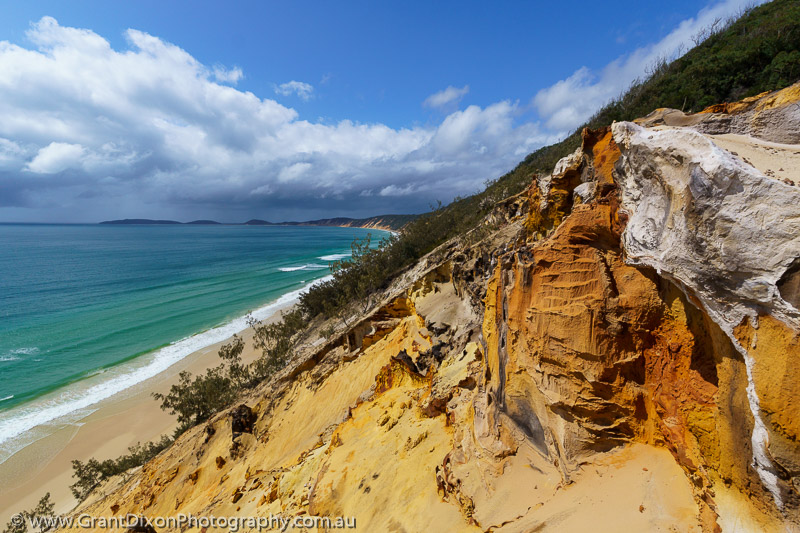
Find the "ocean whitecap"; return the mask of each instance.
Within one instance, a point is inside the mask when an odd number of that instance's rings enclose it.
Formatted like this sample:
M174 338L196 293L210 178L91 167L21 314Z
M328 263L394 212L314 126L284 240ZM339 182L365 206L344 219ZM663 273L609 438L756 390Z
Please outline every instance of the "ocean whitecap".
M318 258L325 261L338 261L346 258L351 257L351 253L341 253L337 254L333 254L321 256Z
M288 272L306 270L315 270L327 268L329 267L327 265L311 264L304 264L306 265L287 267L281 267L277 269L283 272Z

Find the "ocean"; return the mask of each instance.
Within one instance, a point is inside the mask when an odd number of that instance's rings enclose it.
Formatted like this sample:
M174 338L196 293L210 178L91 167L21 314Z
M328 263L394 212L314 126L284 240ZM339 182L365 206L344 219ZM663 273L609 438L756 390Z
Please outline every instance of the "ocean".
M246 326L245 314L263 319L296 297L312 283L329 275L331 261L348 257L351 241L371 233L375 242L389 234L383 231L332 227L189 225L68 225L0 224L0 464L24 445L48 433L47 426L57 427L90 413L94 404L161 372L190 353L224 340Z

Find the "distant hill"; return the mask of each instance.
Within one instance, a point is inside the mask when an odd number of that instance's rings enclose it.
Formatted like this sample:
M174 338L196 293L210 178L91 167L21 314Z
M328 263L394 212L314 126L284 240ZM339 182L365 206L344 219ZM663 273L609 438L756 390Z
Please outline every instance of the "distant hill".
M252 219L242 223L236 223L230 225L242 225L261 226L274 225L307 226L326 226L367 228L394 231L399 230L407 224L418 217L418 215L381 215L373 217L361 219L342 217L299 222L294 221L273 223L273 222L257 219ZM223 223L211 220L197 220L186 223L170 220L134 219L123 219L99 222L100 224L123 225L155 225L178 224L205 225L218 225Z
M170 220L163 220L141 219L124 219L120 220L104 221L99 223L102 224L127 225L158 225L181 224L181 222Z
M382 215L363 219L339 218L324 219L298 223L298 225L329 226L372 228L377 229L392 230L397 231L413 220L417 218L417 215Z

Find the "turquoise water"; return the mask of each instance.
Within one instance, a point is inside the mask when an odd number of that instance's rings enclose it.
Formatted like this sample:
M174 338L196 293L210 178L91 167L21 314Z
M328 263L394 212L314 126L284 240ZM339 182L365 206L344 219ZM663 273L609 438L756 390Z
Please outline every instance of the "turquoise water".
M156 373L193 351L221 340L244 326L242 316L250 310L265 316L271 313L270 302L287 301L314 280L329 275L329 261L346 256L353 238L387 233L355 228L306 227L44 225L0 225L0 442L40 424L82 408Z

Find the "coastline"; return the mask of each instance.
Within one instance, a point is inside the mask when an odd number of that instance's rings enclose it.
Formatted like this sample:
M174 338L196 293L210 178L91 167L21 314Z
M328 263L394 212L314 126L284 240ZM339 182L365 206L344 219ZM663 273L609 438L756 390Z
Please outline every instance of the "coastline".
M0 465L0 526L4 526L14 513L34 507L41 497L49 491L57 513L68 512L77 502L70 493L69 485L73 482L71 460L85 461L93 457L101 460L115 458L127 453L130 446L151 441L165 434L171 434L177 426L176 417L161 410L157 401L152 398L152 392L167 392L171 385L177 382L179 373L186 370L195 375L221 363L217 354L219 347L231 340L232 335L224 340L199 349L174 363L161 372L98 402L91 413L20 449ZM247 327L235 333L246 341L242 357L245 362L253 361L259 355L252 345L253 329ZM283 302L276 300L271 314L261 320L265 323L277 321L283 312L297 304L296 294L291 300Z
M75 481L72 477L72 461L103 460L116 458L127 453L129 447L160 439L161 435L172 434L177 425L176 417L160 410L159 405L152 397L153 392L166 393L179 379L179 374L185 370L197 375L220 363L217 353L220 346L229 342L235 333L246 341L242 359L249 363L259 355L252 347L252 331L241 316L226 323L181 339L125 362L134 364L128 368L112 367L104 380L100 378L106 370L58 391L68 400L71 411L58 410L54 407L67 407L62 402L55 406L48 397L38 405L34 401L18 406L28 410L19 416L0 418L0 431L10 445L0 455L0 526L4 526L14 513L33 508L42 496L49 492L57 514L68 512L77 504L68 487ZM282 312L296 305L302 292L331 277L325 275L277 297L252 311L251 315L265 323L278 320ZM338 253L319 257L327 262L348 257L350 253ZM375 228L364 228L376 230L381 239L396 232Z

